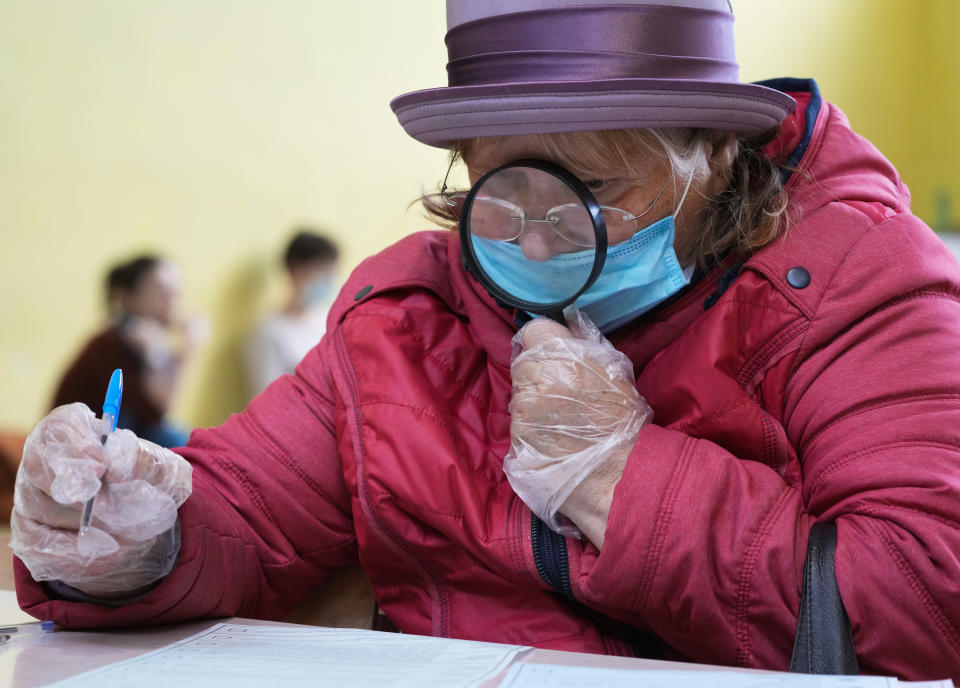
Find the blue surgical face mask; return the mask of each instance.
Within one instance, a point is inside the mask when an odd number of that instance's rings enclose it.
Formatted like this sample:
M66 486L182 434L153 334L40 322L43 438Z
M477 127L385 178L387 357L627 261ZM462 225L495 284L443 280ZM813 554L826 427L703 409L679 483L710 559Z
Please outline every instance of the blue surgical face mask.
M670 215L644 228L627 240L608 248L604 266L598 279L575 302L604 333L610 332L648 311L686 286L690 279L679 264L674 248L674 216ZM557 301L557 294L569 293L570 276L581 280L584 273L589 274L594 258L593 250L559 254L545 261L525 259L520 244L474 237L473 244L478 260L489 277L508 292L523 295L526 300L542 303Z
M329 300L333 290L332 276L325 276L320 278L314 279L307 283L301 293L300 301L302 306L306 308L311 308L323 304Z

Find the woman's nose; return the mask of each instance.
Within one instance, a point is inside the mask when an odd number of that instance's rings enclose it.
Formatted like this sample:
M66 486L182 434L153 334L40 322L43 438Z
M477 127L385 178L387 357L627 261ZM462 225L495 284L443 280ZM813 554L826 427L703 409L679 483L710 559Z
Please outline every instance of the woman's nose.
M544 262L562 251L558 245L556 232L547 224L536 223L528 221L517 240L522 250L524 257L530 260Z

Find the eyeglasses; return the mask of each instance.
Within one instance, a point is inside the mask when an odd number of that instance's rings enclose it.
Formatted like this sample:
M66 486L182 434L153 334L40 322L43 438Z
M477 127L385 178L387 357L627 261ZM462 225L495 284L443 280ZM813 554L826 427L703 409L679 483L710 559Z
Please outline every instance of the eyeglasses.
M486 239L505 241L516 241L527 230L540 225L553 230L559 238L575 246L589 248L595 246L595 234L593 221L586 206L578 202L560 204L552 207L539 218L531 217L523 207L498 195L476 193L470 212L470 225L472 234ZM673 175L670 175L657 195L641 213L634 214L622 209L605 205L599 205L607 230L608 245L613 245L627 240L636 233L636 221L648 214L662 197ZM443 201L458 217L468 192L442 193Z

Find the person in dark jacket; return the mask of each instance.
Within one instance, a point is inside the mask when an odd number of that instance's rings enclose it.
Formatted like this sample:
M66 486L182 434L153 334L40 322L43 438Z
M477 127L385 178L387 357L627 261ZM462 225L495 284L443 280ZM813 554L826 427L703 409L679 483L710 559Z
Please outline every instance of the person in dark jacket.
M392 105L406 132L423 143L448 148L468 169L470 189L442 189L425 201L435 217L461 230L416 233L366 261L352 274L332 309L326 335L297 367L219 428L195 431L188 446L168 453L122 433L100 450L94 414L81 406L60 408L38 424L25 450L12 526L19 602L34 615L82 627L168 622L204 616L280 617L314 586L345 566L363 562L382 609L402 631L609 654L639 654L756 668L787 669L796 635L808 541L815 524L836 525L835 578L862 671L914 679L960 677L960 277L955 258L909 208L909 194L892 166L807 79L741 84L733 52L732 13L726 0L663 0L614 4L547 0L451 0L448 5L449 86L400 96ZM100 494L103 555L93 563L77 555L76 502ZM140 480L155 486L135 528L117 515L113 494ZM84 471L62 459L84 456Z
M90 339L68 367L57 386L52 406L56 407L73 402L81 402L91 408L100 409L111 372L118 367L124 372L123 401L117 426L129 429L140 437L165 447L186 445L187 433L166 417L174 395L180 385L187 362L197 345L197 336L179 318L177 310L181 287L179 268L170 261L154 255L142 255L113 267L106 278L106 296L111 319L110 325Z

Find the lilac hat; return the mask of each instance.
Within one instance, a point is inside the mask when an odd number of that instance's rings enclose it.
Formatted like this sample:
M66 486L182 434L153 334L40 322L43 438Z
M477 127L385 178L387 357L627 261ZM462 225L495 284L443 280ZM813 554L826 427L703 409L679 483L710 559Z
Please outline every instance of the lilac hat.
M794 100L780 91L739 81L739 67L734 54L733 14L728 0L447 0L448 86L403 94L390 103L406 133L426 144L443 148L456 139L488 136L650 127L706 127L748 134L762 131L779 124L794 107Z

